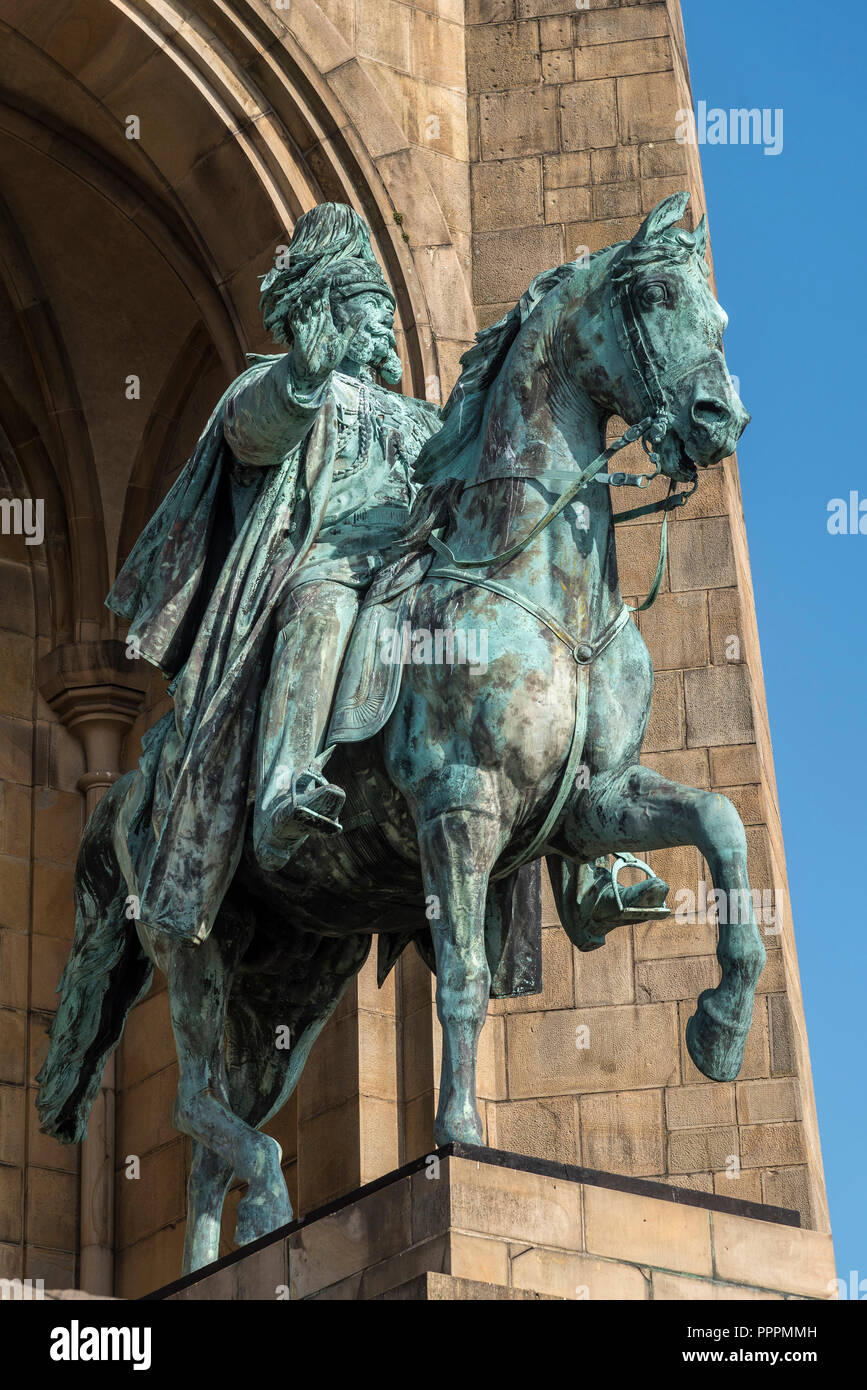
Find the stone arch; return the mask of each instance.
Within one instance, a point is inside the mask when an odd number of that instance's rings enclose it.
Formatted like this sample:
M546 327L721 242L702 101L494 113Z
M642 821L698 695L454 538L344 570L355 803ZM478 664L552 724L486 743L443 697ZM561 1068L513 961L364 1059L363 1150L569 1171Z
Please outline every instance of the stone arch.
M263 0L241 0L229 7L216 0L97 0L46 0L39 8L16 8L12 33L41 81L21 79L0 105L0 131L68 171L125 219L131 231L148 240L184 286L228 376L241 369L245 350L265 346L258 317L256 279L302 210L325 198L350 202L366 217L398 302L398 339L405 365L405 390L436 397L459 351L474 335L470 293L450 232L421 160L351 49L314 0L294 0L284 18ZM103 560L93 566L94 539L71 528L76 620L111 625L101 605L121 531L127 548L133 515L141 521L141 470L145 455L140 444L132 488ZM178 352L166 357L139 440L154 437ZM73 483L85 492L87 439L81 439ZM140 140L125 139L128 115L138 113L143 127ZM40 98L45 90L53 95L50 112ZM76 556L87 553L86 575Z

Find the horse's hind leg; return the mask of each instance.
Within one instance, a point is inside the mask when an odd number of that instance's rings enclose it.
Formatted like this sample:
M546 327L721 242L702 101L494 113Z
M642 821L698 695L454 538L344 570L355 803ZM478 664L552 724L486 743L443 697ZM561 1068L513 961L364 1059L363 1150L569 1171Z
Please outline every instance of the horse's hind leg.
M434 899L435 914L430 921L437 966L436 1002L443 1043L440 1095L434 1133L439 1145L456 1140L474 1144L482 1143L482 1126L475 1099L478 1038L486 1018L491 978L485 947L484 924L489 874L500 847L500 822L483 812L462 808L443 813L417 826L426 894Z
M219 1249L223 1206L233 1175L232 1163L197 1139L193 1139L188 1189L187 1216L183 1263L183 1273L190 1273L219 1258Z
M743 825L732 803L724 796L668 781L652 770L638 765L594 777L579 806L574 832L581 843L582 859L620 850L639 851L695 844L706 859L715 888L722 890L728 903L738 903L739 912L720 914L717 956L722 970L720 984L701 995L686 1031L687 1048L697 1067L712 1080L732 1080L738 1075L751 1022L755 990L766 956L754 916L747 870L747 846Z
M226 1171L235 1173L250 1186L239 1207L236 1238L240 1244L266 1234L292 1219L291 1205L280 1165L282 1155L278 1141L262 1134L238 1116L231 1107L224 1052L225 1022L235 950L220 947L216 930L199 946L180 942L171 946L168 971L170 1007L179 1065L179 1083L175 1114L175 1126L223 1160L223 1169L202 1155L199 1162L196 1185L191 1193L195 1226L190 1242L190 1258L212 1253L214 1240L218 1239L217 1192L204 1197L208 1180L224 1183Z

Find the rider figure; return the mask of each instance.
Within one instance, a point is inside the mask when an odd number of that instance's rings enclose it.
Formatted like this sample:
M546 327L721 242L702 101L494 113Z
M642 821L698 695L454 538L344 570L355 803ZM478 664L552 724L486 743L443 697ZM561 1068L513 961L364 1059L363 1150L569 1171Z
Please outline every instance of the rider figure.
M348 205L319 204L299 218L289 245L263 280L261 302L265 327L287 352L255 359L224 394L177 483L142 534L118 576L107 604L131 623L127 646L171 676L174 708L146 737L139 769L122 810L116 840L130 891L138 897L142 921L191 941L207 936L239 861L251 802L255 851L265 869L280 868L304 833L337 831L344 793L322 776L323 743L335 686L361 597L407 519L416 490L410 470L422 444L441 424L437 406L389 390L402 378L394 333L394 298L371 249L368 226Z

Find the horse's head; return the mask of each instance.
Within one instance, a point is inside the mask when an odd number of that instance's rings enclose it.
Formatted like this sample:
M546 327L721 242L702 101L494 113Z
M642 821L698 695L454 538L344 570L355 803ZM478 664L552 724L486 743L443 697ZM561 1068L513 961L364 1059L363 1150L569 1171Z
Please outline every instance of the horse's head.
M685 212L690 194L680 192L665 199L650 214L632 240L593 258L593 266L574 301L574 315L567 309L562 320L566 356L581 362L583 383L597 404L632 423L653 418L646 436L658 456L661 471L674 480L693 481L697 466L708 466L730 455L750 418L733 385L721 348L727 317L710 290L704 255L708 234L704 217L694 233L675 226Z

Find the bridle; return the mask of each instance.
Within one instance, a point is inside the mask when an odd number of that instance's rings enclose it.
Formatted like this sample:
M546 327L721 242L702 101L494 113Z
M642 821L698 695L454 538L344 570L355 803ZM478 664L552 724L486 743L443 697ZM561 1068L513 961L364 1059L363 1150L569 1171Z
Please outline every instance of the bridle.
M620 270L616 267L610 278L610 305L618 342L631 371L646 414L626 430L579 473L560 497L522 539L500 553L473 560L456 558L447 544L432 534L428 542L447 566L461 570L472 570L505 563L519 554L562 513L588 483L595 480L613 487L626 486L645 488L662 472L662 459L657 450L671 425L673 415L654 355L643 328L642 317L629 291L635 267L626 262ZM615 524L659 511L663 512L658 565L651 589L646 599L632 611L645 611L655 600L661 586L667 555L667 525L669 512L686 503L698 486L697 476L686 491L678 492L676 481L671 479L667 496L652 503L618 513L614 517ZM606 465L618 451L639 439L654 471L640 474L607 471ZM439 563L428 577L445 577Z

